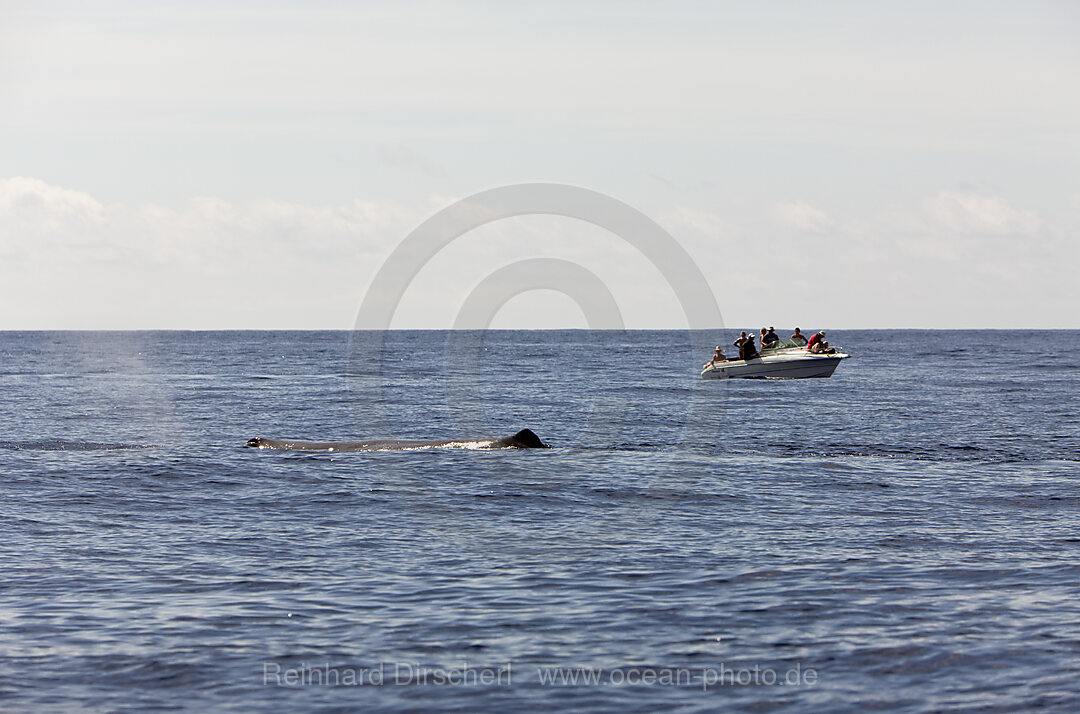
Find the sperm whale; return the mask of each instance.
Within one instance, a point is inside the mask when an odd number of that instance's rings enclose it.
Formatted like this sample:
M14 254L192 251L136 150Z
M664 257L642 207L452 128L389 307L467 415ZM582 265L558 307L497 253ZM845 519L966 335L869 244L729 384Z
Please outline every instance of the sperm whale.
M528 429L523 429L512 436L486 439L428 440L380 440L333 442L322 442L291 439L267 439L258 436L247 441L246 446L255 448L303 451L351 452L374 451L411 450L442 448L484 449L529 448L549 448L535 433Z

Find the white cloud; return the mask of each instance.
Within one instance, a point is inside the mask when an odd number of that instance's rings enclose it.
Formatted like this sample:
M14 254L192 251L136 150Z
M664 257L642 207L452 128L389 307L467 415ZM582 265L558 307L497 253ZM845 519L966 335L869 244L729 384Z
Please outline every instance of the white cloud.
M794 201L796 202L776 203L773 207L773 218L779 225L803 231L814 233L823 233L834 225L833 220L822 210L804 201Z
M685 206L676 206L674 210L669 214L669 218L675 226L683 226L699 233L709 238L722 238L731 236L731 229L722 218L710 212Z
M30 179L0 183L0 329L264 328L351 328L367 286L392 249L416 227L451 200L432 196L411 204L356 200L332 206L265 200L235 202L216 197L193 198L180 206L104 204L90 196ZM449 327L464 295L486 274L520 258L550 256L573 260L599 274L618 297L631 326L663 325L669 313L681 315L679 306L661 274L629 244L604 229L561 216L527 216L495 222L472 231L431 259L411 284L394 316L395 327ZM539 322L530 316L530 326L559 327L566 315L556 310Z
M87 193L52 186L38 179L22 177L14 177L0 180L0 217L11 227L29 228L39 234L55 234L88 226L98 226L106 221L106 213L104 206ZM15 236L13 232L5 231L5 242L13 240Z
M389 248L417 222L417 210L392 202L353 201L337 205L322 206L265 200L237 203L211 197L192 199L178 209L157 205L105 205L88 194L29 178L13 178L0 181L0 327L219 327L240 324L303 324L301 315L311 315L308 325L347 327L356 310L355 294L363 287Z
M120 252L129 257L154 262L185 256L197 260L210 259L198 251L213 246L218 257L234 248L258 248L300 260L311 253L333 253L351 256L382 252L396 234L409 224L409 213L403 205L387 202L356 201L332 206L318 206L267 200L234 203L213 197L193 198L183 208L174 209L154 204L105 206L88 194L47 184L39 179L17 177L0 181L0 228L6 248L25 248L43 241L57 248L92 247L100 256Z
M943 191L924 201L925 208L938 223L951 231L962 234L978 234L999 236L1010 235L1033 235L1040 229L1040 217L1033 211L1017 209L1010 205L1008 201L998 196L987 196L971 192Z
M429 196L410 204L356 200L324 205L270 200L230 201L215 197L196 198L179 205L105 203L88 194L29 178L0 180L0 329L105 328L349 328L373 276L397 242L454 198ZM713 202L655 208L654 212L693 256L711 283L726 320L733 324L796 321L836 325L921 325L1024 324L1035 308L1048 324L1071 325L1077 290L1069 275L1076 247L1069 227L1013 207L1003 198L944 191L922 203L914 198L895 213L836 220L804 201L776 205L774 216L785 228L770 227L752 208L742 214L717 210ZM394 319L395 327L449 327L464 295L487 274L513 261L541 256L569 259L595 272L612 291L630 327L678 326L683 313L663 275L627 243L603 229L560 216L530 216L493 223L460 238L429 262L413 282ZM569 320L563 301L550 310L513 313L499 323L557 327ZM791 229L829 232L828 248L792 233ZM810 277L843 287L843 300L835 290L808 290ZM1022 234L1038 229L1037 241Z

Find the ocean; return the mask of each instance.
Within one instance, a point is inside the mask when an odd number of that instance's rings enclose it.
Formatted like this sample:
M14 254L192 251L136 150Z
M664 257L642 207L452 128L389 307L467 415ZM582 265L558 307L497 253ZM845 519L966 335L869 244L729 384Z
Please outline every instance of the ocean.
M468 332L0 332L0 711L661 711L1080 711L1080 331L828 331L851 356L826 380L705 382L697 375L715 343L730 345L737 331L566 331ZM244 448L251 436L317 439L498 437L528 427L554 448L546 450L434 450L320 454Z

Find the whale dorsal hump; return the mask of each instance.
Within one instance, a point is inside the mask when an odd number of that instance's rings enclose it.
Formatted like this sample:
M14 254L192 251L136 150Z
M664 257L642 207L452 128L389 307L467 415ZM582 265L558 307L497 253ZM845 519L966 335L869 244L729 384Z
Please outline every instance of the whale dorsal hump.
M548 448L534 432L527 428L519 431L512 437L512 441L518 446L525 448Z

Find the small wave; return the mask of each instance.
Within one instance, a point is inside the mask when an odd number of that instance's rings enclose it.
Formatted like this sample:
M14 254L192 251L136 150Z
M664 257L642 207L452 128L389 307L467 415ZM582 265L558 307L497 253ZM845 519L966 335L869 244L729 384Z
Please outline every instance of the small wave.
M856 457L893 459L915 461L927 461L949 463L998 463L1040 461L1048 459L1045 454L1034 455L1030 456L1014 451L964 444L943 444L920 446L913 445L893 446L882 444L868 444L860 446L829 446L812 450L807 455L818 458L849 458ZM789 452L801 450L796 446L788 447Z
M486 441L466 441L432 444L424 444L412 446L394 446L376 447L360 450L363 451L419 451L460 449L469 450L489 450L500 447L493 447L494 440L488 440Z
M1069 494L1021 494L1013 496L983 496L969 499L974 503L993 506L1012 507L1026 509L1073 509L1080 505L1080 497Z
M418 442L414 443L376 442L358 447L353 447L306 449L296 446L285 449L276 449L272 447L261 447L276 450L301 452L306 455L320 456L327 454L336 456L349 453L396 452L410 451L463 450L498 450L516 448L509 446L495 446L495 439L483 440L460 441L429 443Z
M24 451L94 451L117 450L129 450L151 448L147 445L143 445L116 443L107 443L61 440L52 439L48 440L22 441L0 441L0 449Z
M609 447L613 450L620 451L659 450L661 446L653 443L645 442L638 443L625 442Z
M434 447L434 448L451 449L465 449L469 450L486 449L490 449L494 448L494 439L483 441L472 441L452 442Z

